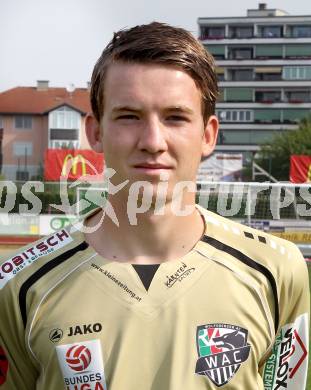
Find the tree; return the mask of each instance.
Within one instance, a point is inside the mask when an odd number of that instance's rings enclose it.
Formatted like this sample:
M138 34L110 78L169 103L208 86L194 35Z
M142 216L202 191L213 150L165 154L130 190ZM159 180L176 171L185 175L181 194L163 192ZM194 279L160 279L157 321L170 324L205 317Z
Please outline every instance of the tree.
M297 130L288 131L274 136L270 141L262 146L259 153L260 157L255 161L277 179L281 181L289 181L290 160L290 156L294 154L299 155L311 155L311 115L303 119L302 119Z

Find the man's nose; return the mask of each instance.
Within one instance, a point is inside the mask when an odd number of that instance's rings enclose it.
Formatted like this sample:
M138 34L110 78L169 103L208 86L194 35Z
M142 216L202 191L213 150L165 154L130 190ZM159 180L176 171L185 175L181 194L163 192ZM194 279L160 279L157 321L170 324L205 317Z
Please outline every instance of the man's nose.
M145 121L144 127L143 125L139 136L138 148L143 151L150 153L156 153L165 151L167 148L166 136L164 127L159 118L150 118Z

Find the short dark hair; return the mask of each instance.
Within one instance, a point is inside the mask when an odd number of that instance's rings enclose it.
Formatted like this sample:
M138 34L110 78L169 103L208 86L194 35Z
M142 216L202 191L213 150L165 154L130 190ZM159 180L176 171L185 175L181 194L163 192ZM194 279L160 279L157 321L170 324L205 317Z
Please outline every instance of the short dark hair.
M136 26L132 28L118 31L103 51L94 68L91 81L91 89L90 94L92 110L94 115L99 123L104 109L104 93L105 77L108 67L115 62L153 64L160 64L176 66L180 68L191 76L202 95L202 113L205 124L210 115L215 114L215 105L218 94L217 78L215 71L215 64L212 55L208 53L202 44L189 32L184 29L157 22L153 22L149 24Z

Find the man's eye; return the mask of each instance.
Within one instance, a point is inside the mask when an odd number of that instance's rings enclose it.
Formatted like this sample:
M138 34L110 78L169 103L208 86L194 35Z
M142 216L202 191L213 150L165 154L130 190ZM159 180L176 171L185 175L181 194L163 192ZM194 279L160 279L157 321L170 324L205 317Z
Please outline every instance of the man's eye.
M167 119L167 120L172 121L184 121L188 122L188 118L183 116L177 115L170 115Z
M117 117L117 119L130 120L135 120L139 119L136 115L128 114L124 114L126 115L121 115Z

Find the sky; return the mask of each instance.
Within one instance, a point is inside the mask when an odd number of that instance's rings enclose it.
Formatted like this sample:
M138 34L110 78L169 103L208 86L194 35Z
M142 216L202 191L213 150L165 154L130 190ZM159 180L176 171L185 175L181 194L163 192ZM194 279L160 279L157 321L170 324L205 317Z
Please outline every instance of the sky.
M198 30L197 17L246 16L246 10L258 8L258 1L250 0L140 0L0 0L0 92L18 86L35 86L37 80L50 80L50 86L65 87L73 83L75 87L86 87L94 65L101 52L112 37L113 32L139 24L148 23L155 20L186 28L197 36ZM293 15L311 15L311 0L271 0L267 2L269 8L279 8L285 10Z

